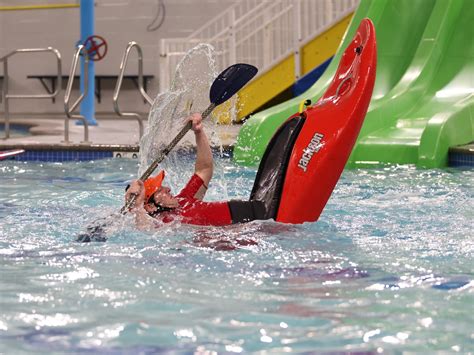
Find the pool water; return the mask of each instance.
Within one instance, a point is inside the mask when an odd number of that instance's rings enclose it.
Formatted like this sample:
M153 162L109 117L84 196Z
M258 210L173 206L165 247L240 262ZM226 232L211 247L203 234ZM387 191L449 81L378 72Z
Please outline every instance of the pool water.
M474 171L465 169L421 170L406 165L345 171L319 221L300 225L285 225L270 221L221 228L197 227L173 224L150 233L135 230L128 216L116 220L106 243L74 243L75 236L95 219L114 213L122 206L123 191L127 181L136 176L137 161L117 159L82 163L40 163L7 161L0 164L0 266L0 352L11 353L41 352L142 353L171 352L188 353L212 351L232 353L263 352L429 352L439 351L464 353L474 351L473 272L473 231ZM229 159L219 159L215 181L211 183L208 200L249 196L256 169L235 166ZM192 168L192 159L185 159L166 177L175 185L183 186Z

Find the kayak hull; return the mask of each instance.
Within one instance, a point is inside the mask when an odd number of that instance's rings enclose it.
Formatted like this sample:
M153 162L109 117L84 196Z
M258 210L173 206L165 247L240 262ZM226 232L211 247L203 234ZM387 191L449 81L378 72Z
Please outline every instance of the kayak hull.
M315 105L309 107L301 114L305 120L304 124L294 144L288 163L276 220L287 223L299 223L316 221L319 217L338 181L355 143L364 120L371 98L375 81L376 65L376 41L374 25L369 19L363 19L352 41L344 52L334 78L325 93Z
M368 19L363 19L353 39L343 54L334 78L319 101L313 106L307 103L306 109L293 115L281 125L270 141L262 158L250 198L253 200L264 201L266 210L266 218L272 218L280 222L297 224L316 221L319 217L340 177L358 136L370 102L375 81L376 63L376 42L374 24Z

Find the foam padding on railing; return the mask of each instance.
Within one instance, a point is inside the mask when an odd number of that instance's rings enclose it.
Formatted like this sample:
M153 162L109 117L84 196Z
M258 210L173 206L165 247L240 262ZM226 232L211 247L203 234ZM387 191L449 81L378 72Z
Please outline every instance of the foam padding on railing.
M260 75L240 91L238 95L237 110L235 121L239 121L253 113L273 98L292 86L295 82L295 59L294 54L290 56L278 63L271 69ZM353 13L351 13L306 44L301 49L301 67L303 75L322 64L327 60L334 55L340 44L344 34L352 18ZM223 109L219 109L218 122L223 123L230 123L232 120L229 114L225 114Z
M335 54L341 43L347 28L353 16L353 13L351 13L306 44L302 48L301 52L302 56L302 64L301 62L302 74L304 75L320 65Z

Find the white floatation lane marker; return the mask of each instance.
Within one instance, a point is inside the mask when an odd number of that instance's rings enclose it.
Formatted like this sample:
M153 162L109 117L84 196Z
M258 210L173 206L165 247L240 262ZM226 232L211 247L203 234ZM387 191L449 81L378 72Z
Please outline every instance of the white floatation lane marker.
M308 145L303 151L302 155L299 161L298 166L300 168L305 172L307 171L307 168L314 154L318 152L323 146L322 139L323 141L324 136L323 134L316 132Z

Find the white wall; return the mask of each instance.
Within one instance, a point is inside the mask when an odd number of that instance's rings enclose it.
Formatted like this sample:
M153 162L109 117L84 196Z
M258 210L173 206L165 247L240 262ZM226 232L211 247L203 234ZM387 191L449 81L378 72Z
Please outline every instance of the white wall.
M104 59L96 63L96 74L118 74L119 66L124 51L128 42L134 40L140 44L144 53L144 70L146 74L151 74L156 77L149 85L149 91L154 98L158 88L158 74L159 42L160 38L185 37L239 0L162 0L166 8L166 16L162 27L153 32L147 31L147 27L156 16L159 0L96 0L95 14L96 18L96 33L104 37L108 43L108 53ZM63 74L69 74L70 67L75 45L79 38L80 30L79 8L61 9L8 11L0 11L0 57L17 48L55 47L61 52L63 60ZM52 54L18 54L9 61L10 93L46 93L37 79L26 79L26 75L55 74L56 63ZM54 104L49 100L10 100L10 112L24 112L42 113L47 112L63 112L64 88ZM133 85L128 82L124 82L121 98L121 109L148 112L148 106L143 103ZM112 94L116 81L104 81L102 89L102 104L96 103L96 112L112 112ZM79 3L71 0L0 0L0 6L12 6L50 4ZM126 73L137 74L136 53L132 52ZM0 64L0 74L3 74L3 68ZM3 104L0 104L0 111L3 111Z

